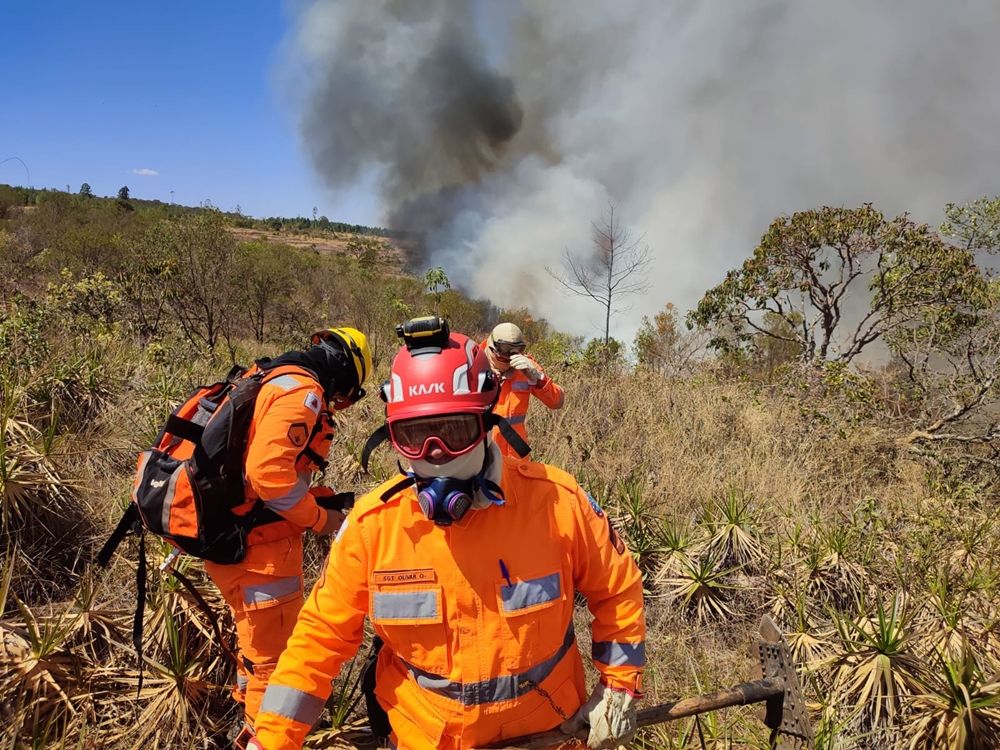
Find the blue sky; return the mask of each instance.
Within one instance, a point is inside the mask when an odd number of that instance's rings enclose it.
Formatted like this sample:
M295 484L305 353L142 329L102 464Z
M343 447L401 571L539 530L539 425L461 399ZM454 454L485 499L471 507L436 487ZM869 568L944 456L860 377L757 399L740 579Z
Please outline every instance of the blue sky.
M0 0L0 70L4 71L0 97L0 160L16 155L28 165L33 186L77 190L85 180L98 195L113 195L126 184L134 197L176 201L191 205L207 200L227 211L238 205L250 215L310 215L314 205L331 219L375 224L380 218L372 193L361 187L346 195L334 196L320 184L300 150L294 116L276 87L275 62L290 21L284 4L271 0L248 0L241 2L31 2ZM23 184L28 180L20 162L0 163L0 183ZM154 170L157 175L138 175L132 170Z

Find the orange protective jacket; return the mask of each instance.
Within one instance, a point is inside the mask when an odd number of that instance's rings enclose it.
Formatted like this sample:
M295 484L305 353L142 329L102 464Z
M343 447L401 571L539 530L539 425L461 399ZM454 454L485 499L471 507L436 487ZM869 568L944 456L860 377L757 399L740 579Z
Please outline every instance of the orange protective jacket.
M575 713L585 698L584 671L573 628L574 591L585 595L594 618L592 625L593 660L604 681L614 687L637 691L645 661L645 629L641 577L632 557L601 511L569 474L540 463L506 459L501 484L506 504L472 511L452 526L436 526L420 511L413 486L392 493L397 477L359 500L338 535L324 571L306 603L268 687L256 724L257 739L266 750L299 748L331 693L331 679L361 644L366 615L384 641L377 665L377 698L388 713L398 748L467 748L552 728Z
M326 519L326 512L318 506L310 488L312 474L326 457L334 434L334 424L319 384L307 371L295 366L278 367L268 375L257 396L250 428L244 466L245 495L247 502L234 510L238 515L249 512L258 498L285 520L264 525L253 529L248 536L248 545L299 535L306 529L321 530Z
M535 396L551 409L559 409L564 405L565 391L549 377L545 376L538 383L532 384L522 371L511 368L502 374L500 393L494 412L511 423L517 433L527 442L526 419L531 395ZM516 453L496 428L492 436L504 455L508 457L517 457Z

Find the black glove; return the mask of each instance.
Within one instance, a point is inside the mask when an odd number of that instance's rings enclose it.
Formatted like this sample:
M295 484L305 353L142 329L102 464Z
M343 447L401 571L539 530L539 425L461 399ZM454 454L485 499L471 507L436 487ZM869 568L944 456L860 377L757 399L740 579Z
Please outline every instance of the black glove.
M337 510L345 513L353 507L355 500L355 493L351 492L341 492L339 493L328 487L319 486L313 487L311 491L318 505L325 509Z

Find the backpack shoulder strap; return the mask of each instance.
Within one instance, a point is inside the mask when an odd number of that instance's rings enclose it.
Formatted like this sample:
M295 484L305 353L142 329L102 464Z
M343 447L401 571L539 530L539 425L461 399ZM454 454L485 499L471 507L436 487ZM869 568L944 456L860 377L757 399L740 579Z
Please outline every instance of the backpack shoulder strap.
M136 531L140 520L138 507L131 501L113 532L97 554L96 561L100 566L106 568L110 562L111 558L127 534L131 531Z

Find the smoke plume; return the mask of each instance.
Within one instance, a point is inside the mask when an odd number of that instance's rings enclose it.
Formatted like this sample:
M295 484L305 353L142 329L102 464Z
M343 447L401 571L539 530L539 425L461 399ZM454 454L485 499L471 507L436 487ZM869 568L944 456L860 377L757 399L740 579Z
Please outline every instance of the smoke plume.
M565 296L543 267L559 267L564 250L587 251L591 224L611 200L634 231L644 234L655 258L651 290L617 318L614 333L628 340L641 318L672 302L685 309L750 253L772 217L825 204L853 206L869 200L886 213L909 211L919 220L936 221L944 204L999 192L1000 173L1000 92L994 81L1000 66L1000 4L988 0L942 3L935 0L811 2L788 0L638 0L511 3L381 0L318 0L297 14L292 47L307 80L301 120L304 143L320 175L336 190L375 174L387 222L427 233L427 265L440 265L469 292L508 307L528 306L564 330L595 336L601 312L589 301Z

